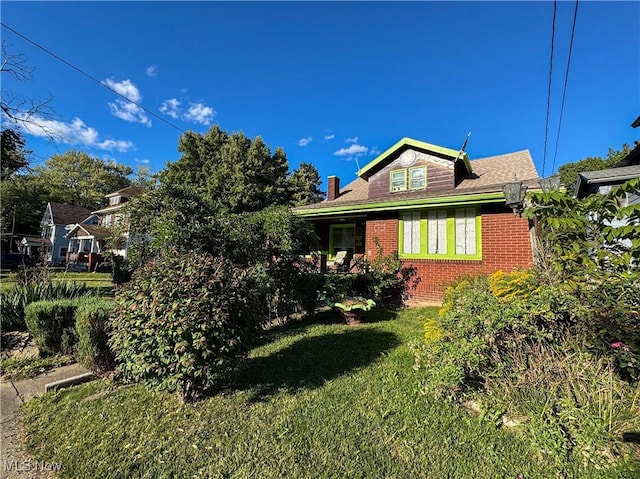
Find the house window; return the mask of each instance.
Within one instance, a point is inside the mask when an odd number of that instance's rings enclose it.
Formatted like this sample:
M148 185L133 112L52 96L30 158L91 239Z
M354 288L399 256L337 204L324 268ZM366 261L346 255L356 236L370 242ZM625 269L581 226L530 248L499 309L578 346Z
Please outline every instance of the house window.
M66 247L62 247L60 250L60 254L59 252L60 257L66 257L67 253L67 249Z
M469 208L428 210L422 213L418 212L408 212L400 214L399 243L399 249L402 256L412 258L441 259L482 260L481 235L481 218L478 208L474 207Z
M119 202L120 197L118 196L114 196L109 199L109 205L117 205Z
M421 166L419 167L409 168L409 185L410 189L424 189L426 186L426 166Z
M439 255L447 255L447 214L446 210L438 210L436 211L429 211L428 216L428 254Z
M403 237L402 248L403 254L409 254L416 255L421 253L421 216L419 212L412 212L410 213L404 213L402 217L402 229Z
M407 188L407 172L406 168L401 170L397 170L391 171L390 176L390 188L391 192L401 191L405 191Z
M348 251L350 256L353 256L355 249L355 224L347 224L343 225L330 225L330 239L329 252L331 257L333 257L337 251Z

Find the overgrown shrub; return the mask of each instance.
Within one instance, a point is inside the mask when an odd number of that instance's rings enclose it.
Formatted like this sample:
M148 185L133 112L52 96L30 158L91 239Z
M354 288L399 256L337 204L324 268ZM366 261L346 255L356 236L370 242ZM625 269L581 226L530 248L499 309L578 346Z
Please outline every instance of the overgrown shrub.
M2 331L21 330L26 329L25 318L25 308L28 304L38 301L69 299L86 296L93 294L91 290L85 284L68 281L59 281L53 282L46 267L39 266L26 268L17 274L17 282L7 290L0 290L0 303L1 327Z
M72 354L75 343L74 322L74 316L77 303L72 300L55 300L51 301L38 301L25 306L25 319L28 330L42 354Z
M114 361L112 353L108 345L108 339L111 329L110 317L115 309L115 302L106 300L96 301L79 301L75 313L75 333L77 340L76 358L78 362L89 369L102 371L112 369Z
M246 354L251 341L260 326L259 304L255 281L249 271L236 268L229 261L206 254L191 252L182 254L165 254L136 271L131 281L116 293L117 308L113 320L113 331L110 341L117 363L117 370L126 381L143 381L155 388L179 392L186 401L218 386L227 379L237 364Z

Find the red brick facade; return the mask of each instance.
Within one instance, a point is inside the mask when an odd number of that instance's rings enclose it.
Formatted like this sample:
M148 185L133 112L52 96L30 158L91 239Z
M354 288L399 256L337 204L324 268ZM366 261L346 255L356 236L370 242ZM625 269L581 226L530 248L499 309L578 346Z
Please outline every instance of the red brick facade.
M519 268L527 268L533 266L533 255L528 220L515 216L510 212L490 213L482 212L482 260L450 260L414 259L405 261L405 265L415 267L417 271L418 285L410 292L412 300L425 301L442 301L444 289L449 283L462 276L470 274L489 274L499 270L509 271ZM367 258L374 258L377 252L374 237L378 239L385 255L398 250L399 227L397 218L366 220L366 242L365 249Z

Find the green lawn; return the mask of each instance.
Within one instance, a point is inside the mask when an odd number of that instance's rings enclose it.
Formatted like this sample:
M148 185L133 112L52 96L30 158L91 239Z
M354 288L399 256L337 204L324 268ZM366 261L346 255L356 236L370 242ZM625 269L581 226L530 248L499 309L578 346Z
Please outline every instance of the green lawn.
M72 281L84 284L91 288L98 289L105 292L111 290L114 286L109 273L87 273L65 272L52 272L51 277L52 281ZM2 272L0 276L0 287L3 289L9 289L15 282L17 273L13 272L12 273Z
M579 463L552 466L518 434L496 427L494 420L471 417L456 405L418 395L419 373L412 368L414 360L406 343L422 338L424 320L437 311L432 307L398 313L377 313L374 323L353 327L326 321L326 317L269 331L254 350L235 384L223 393L192 404L181 405L174 395L146 391L143 386L116 388L105 380L46 395L24 405L23 413L30 446L39 460L62 463L61 476L71 478L173 477L250 478L510 478L573 478L632 477L633 472L586 469Z

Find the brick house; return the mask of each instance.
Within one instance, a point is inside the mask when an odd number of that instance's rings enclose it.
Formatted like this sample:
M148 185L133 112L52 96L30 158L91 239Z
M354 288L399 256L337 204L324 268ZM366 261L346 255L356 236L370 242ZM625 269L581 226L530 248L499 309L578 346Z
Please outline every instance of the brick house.
M416 268L419 281L410 298L419 301L441 301L446 285L460 276L529 267L533 265L533 229L528 220L518 217L506 206L502 186L512 181L515 176L530 188L539 188L537 172L528 150L469 161L467 153L404 137L357 172L358 178L341 188L339 178L329 176L327 200L295 209L296 213L313 223L321 242L322 253L330 262L338 251L345 251L356 260L361 257L372 258L377 254L376 238L385 254L397 251L404 264Z

